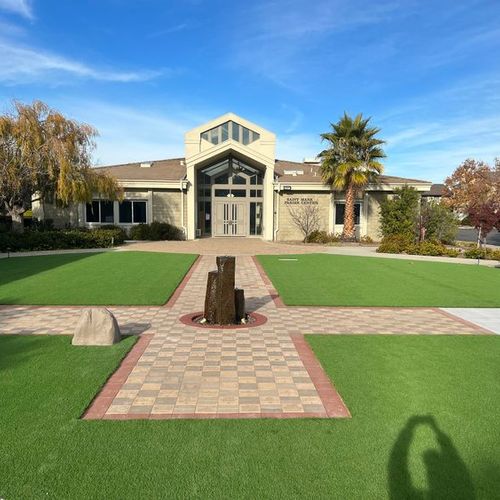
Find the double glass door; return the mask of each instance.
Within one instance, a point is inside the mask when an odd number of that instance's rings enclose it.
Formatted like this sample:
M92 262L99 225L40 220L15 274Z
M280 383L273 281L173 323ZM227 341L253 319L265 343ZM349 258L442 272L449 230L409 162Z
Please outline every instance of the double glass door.
M246 201L240 201L224 199L215 200L214 206L215 210L215 232L214 236L245 236L248 234L247 221L247 205Z

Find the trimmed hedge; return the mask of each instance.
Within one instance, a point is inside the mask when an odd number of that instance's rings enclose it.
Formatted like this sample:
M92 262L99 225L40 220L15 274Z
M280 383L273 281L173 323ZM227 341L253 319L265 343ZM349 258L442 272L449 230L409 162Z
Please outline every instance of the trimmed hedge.
M472 248L464 252L464 257L473 259L477 259L496 260L500 261L500 250L496 250L489 248Z
M449 248L440 243L431 241L424 241L419 243L415 243L412 237L407 235L392 235L384 238L377 249L378 253L404 253L410 255L445 256L452 257L462 257L476 259L496 260L500 261L500 250L496 250L489 248L471 248L463 252L459 249Z
M119 228L100 228L87 230L83 229L78 229L46 231L27 231L23 233L0 233L0 252L36 251L66 249L106 248L124 243L125 237L125 232Z
M430 241L424 241L419 243L415 243L412 237L408 235L397 234L384 237L376 251L380 253L403 253L411 255L443 256L456 257L461 253L457 250L448 248L441 243Z
M314 243L325 244L334 243L340 241L340 236L338 236L323 230L313 230L308 236L306 240L307 243Z
M130 232L130 238L134 240L152 240L156 241L163 240L184 240L184 233L180 228L163 222L153 222L150 224L141 224L131 227Z

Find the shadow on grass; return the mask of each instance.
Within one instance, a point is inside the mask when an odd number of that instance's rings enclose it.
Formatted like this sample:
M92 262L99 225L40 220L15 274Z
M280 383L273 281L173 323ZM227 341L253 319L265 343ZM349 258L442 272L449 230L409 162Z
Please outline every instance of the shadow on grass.
M38 337L31 338L29 342L23 342L18 335L10 335L0 335L0 372L4 370L15 368L21 364L28 362L39 348L41 339Z
M409 418L405 426L400 432L396 441L393 446L388 465L388 483L391 500L404 499L419 500L437 498L463 499L473 500L475 496L474 487L469 473L466 466L448 435L441 430L432 416L414 416ZM415 487L412 481L409 465L410 459L410 449L417 426L428 426L434 434L439 448L428 448L422 455L427 477L427 491Z
M100 252L91 252L79 254L62 254L16 257L6 258L0 259L0 286L19 280L68 264L100 254ZM3 298L0 303L7 303Z

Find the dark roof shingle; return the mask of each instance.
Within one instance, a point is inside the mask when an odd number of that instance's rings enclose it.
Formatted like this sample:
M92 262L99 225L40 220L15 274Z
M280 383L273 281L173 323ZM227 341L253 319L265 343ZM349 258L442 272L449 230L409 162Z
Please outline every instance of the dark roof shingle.
M141 180L146 181L150 180L157 181L183 180L186 174L186 169L183 158L176 158L147 162L139 162L117 165L97 167L99 170L103 170L119 180ZM150 163L151 167L141 167L141 163Z

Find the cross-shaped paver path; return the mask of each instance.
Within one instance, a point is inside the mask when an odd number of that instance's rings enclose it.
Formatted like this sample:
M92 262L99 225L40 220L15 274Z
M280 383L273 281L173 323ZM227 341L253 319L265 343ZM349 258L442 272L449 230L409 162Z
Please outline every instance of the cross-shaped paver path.
M305 333L318 334L480 334L491 332L436 308L304 307L287 307L283 305L265 274L252 256L238 256L236 262L236 285L245 290L247 309L265 315L268 322L253 328L231 329L209 329L190 326L179 321L184 314L200 311L203 307L207 273L215 268L215 257L206 255L199 258L169 303L162 307L109 307L117 318L123 333L142 334L141 338L87 411L86 418L126 419L130 418L303 417L347 417L349 413L341 398L325 374L303 337ZM0 306L0 333L38 333L69 334L82 307Z

